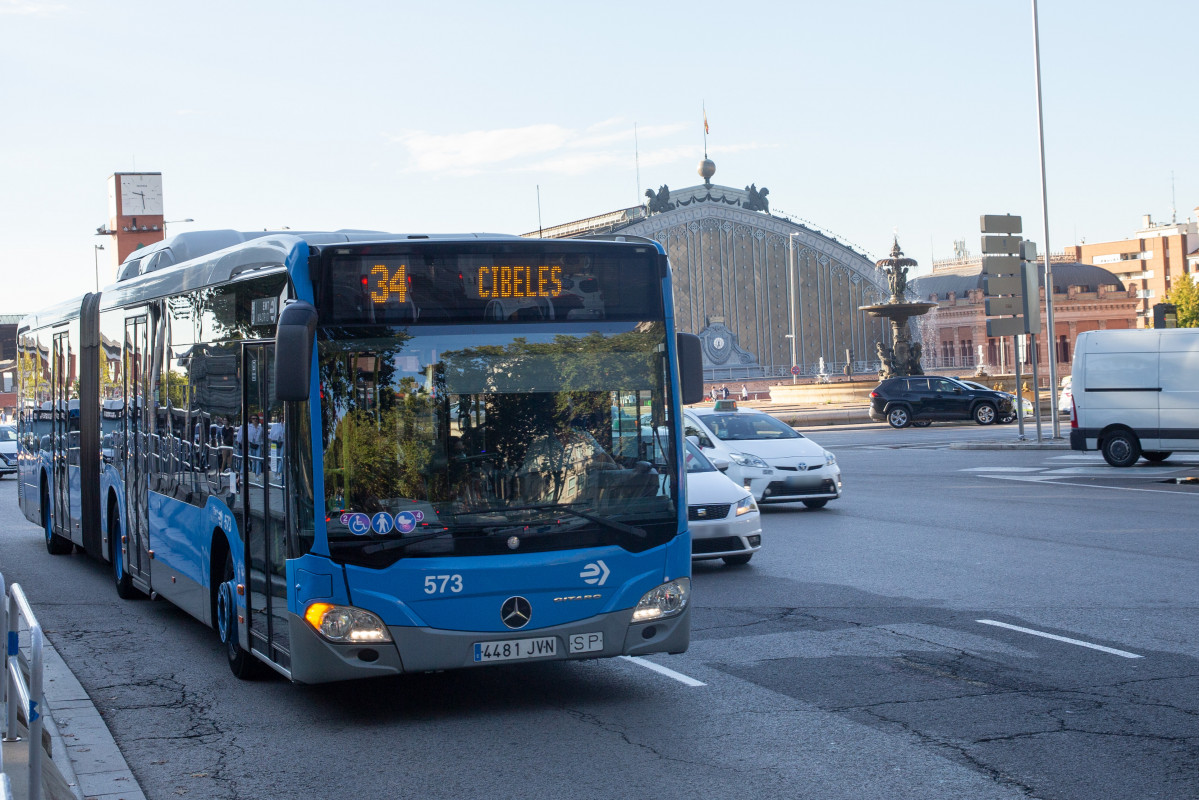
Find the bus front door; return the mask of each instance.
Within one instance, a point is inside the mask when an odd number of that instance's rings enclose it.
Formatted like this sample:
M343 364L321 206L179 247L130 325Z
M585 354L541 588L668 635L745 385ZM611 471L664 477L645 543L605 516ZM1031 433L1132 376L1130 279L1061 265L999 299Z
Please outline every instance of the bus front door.
M71 513L68 460L70 431L69 416L69 384L70 380L69 357L69 335L65 332L54 334L51 368L52 410L51 451L53 484L52 515L55 530L65 538L71 538L73 523Z
M124 397L125 483L125 531L120 547L126 569L139 588L148 588L150 584L150 560L148 529L148 481L147 472L150 444L148 431L149 409L147 400L150 393L150 363L148 316L140 316L126 319L124 358L125 393Z
M283 405L276 397L274 382L274 343L256 344L243 346L243 424L241 446L244 505L243 534L248 577L247 612L251 648L286 670L290 668L290 650L287 608L286 558L287 554L285 486L282 449Z

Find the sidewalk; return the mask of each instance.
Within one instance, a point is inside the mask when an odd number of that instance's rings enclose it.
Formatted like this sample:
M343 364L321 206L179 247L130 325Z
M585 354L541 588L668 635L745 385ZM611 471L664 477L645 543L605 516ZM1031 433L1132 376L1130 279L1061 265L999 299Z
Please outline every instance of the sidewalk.
M827 404L815 407L790 406L763 401L738 402L743 406L766 412L783 420L794 427L800 428L841 425L886 425L870 419L868 406L860 404ZM1012 439L1007 441L954 442L949 445L949 449L966 450L1070 450L1068 430L1058 439L1052 439L1052 422L1046 409L1042 413L1042 442L1036 441L1035 419L1025 418L1025 440L1018 440L1018 425L1014 423L998 426L1012 431ZM936 423L942 425L976 425L973 421ZM1068 429L1069 419L1062 417L1061 424Z
M44 744L49 740L49 758L43 757L42 795L45 800L145 800L145 797L98 711L79 682L47 639L43 646L44 669L45 729ZM14 800L25 800L28 796L28 739L26 734L20 742L3 742L3 772L10 779Z

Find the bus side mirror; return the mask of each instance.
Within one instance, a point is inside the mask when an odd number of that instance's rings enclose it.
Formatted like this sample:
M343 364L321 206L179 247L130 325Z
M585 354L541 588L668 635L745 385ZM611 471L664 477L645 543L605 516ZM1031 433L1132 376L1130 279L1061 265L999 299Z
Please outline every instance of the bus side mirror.
M676 348L678 356L681 401L684 406L702 402L704 398L703 371L700 339L696 335L684 333L676 333Z
M277 325L274 376L276 397L281 401L303 401L309 398L311 371L312 351L317 321L317 311L312 304L302 301L287 304L283 309Z

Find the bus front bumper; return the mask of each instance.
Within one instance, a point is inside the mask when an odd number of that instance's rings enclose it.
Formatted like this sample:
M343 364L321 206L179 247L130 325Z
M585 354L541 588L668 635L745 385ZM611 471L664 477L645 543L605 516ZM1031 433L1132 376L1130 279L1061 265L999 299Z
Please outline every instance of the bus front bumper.
M557 661L658 653L683 653L690 644L690 605L679 614L667 619L631 624L631 609L626 609L563 625L537 629L496 632L455 631L426 628L390 626L393 643L335 644L322 639L301 617L291 614L291 677L295 682L312 684L369 677L533 661ZM526 657L485 660L480 645L518 641L529 643L540 639L539 654ZM547 654L546 639L553 639L552 653Z

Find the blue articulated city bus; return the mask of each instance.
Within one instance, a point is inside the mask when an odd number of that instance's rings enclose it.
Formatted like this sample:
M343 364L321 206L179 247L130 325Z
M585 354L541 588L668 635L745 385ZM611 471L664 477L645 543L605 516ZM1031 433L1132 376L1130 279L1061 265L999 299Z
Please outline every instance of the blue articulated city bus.
M690 547L681 463L680 408L703 395L698 338L674 332L669 266L660 246L646 240L534 240L500 235L422 236L362 232L253 234L215 231L182 234L132 253L112 286L26 317L20 325L19 495L24 515L42 527L50 554L80 549L110 564L119 596L160 595L217 630L235 675L250 678L267 666L296 682L310 683L510 662L683 652L689 644Z

